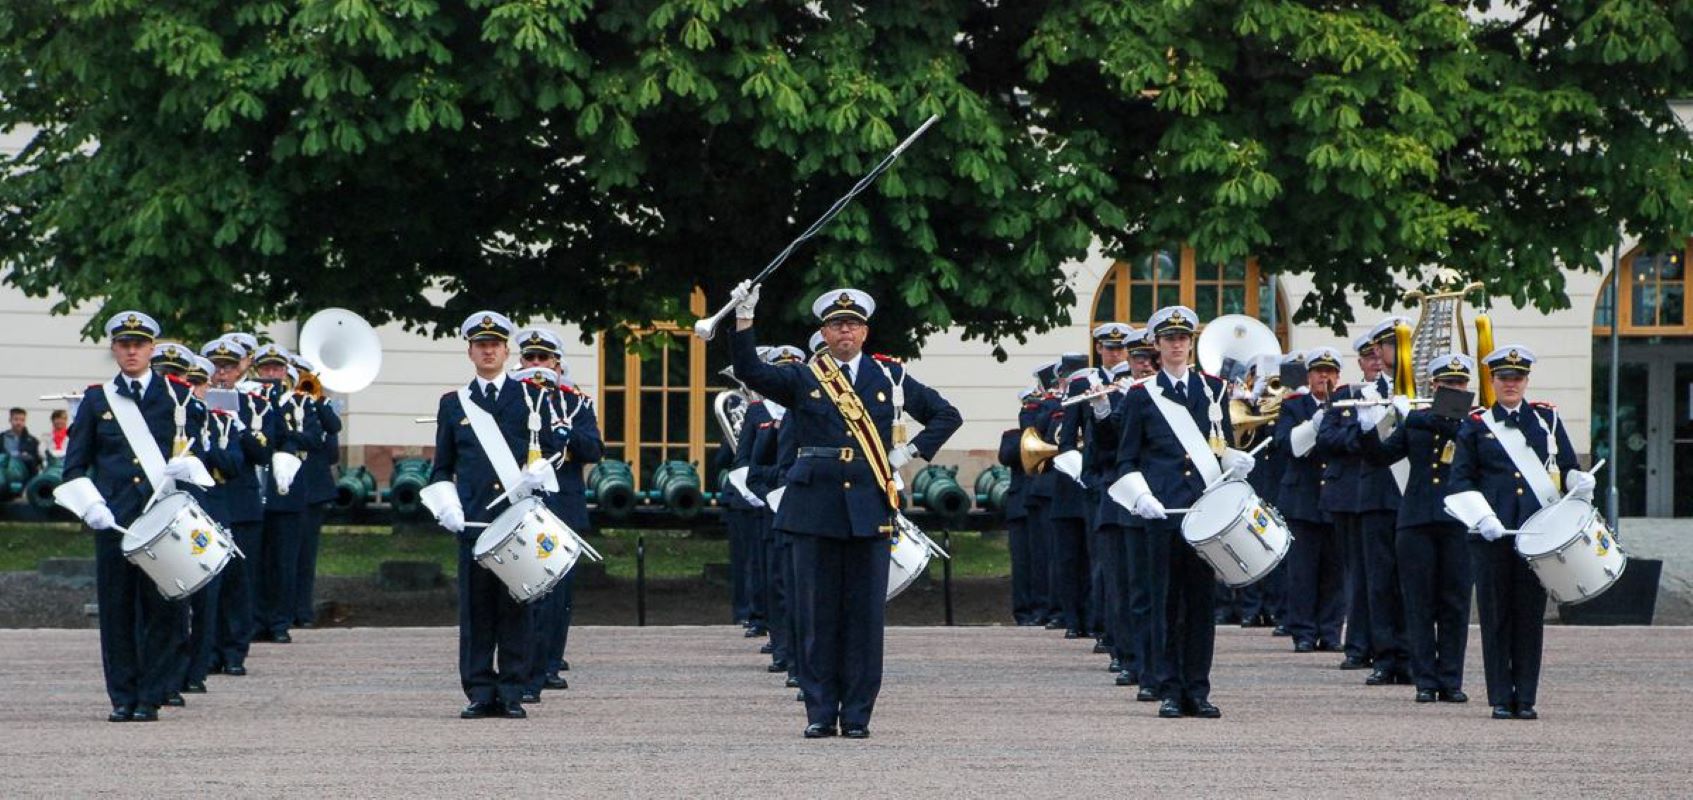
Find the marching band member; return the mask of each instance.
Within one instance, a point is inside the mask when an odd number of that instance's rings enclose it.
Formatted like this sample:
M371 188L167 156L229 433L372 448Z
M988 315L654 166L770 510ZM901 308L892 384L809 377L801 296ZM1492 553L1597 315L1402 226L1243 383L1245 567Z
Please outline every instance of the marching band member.
M567 382L568 368L562 360L563 340L554 331L537 328L518 333L521 363L526 367L542 367L556 372L556 379L549 396L559 438L556 471L559 489L545 498L548 508L576 533L585 536L593 529L586 505L586 490L583 475L586 465L598 463L603 455L603 444L592 399ZM569 668L565 656L573 613L574 577L572 569L549 594L531 605L538 609L531 625L536 647L531 651L532 673L526 696L538 702L542 689L565 690L569 684L561 673Z
M1494 719L1537 719L1536 701L1542 653L1546 590L1506 537L1537 511L1558 499L1560 485L1567 486L1569 496L1590 500L1596 482L1591 474L1580 470L1563 422L1553 406L1524 400L1535 355L1522 345L1506 345L1485 356L1497 401L1489 408L1478 408L1458 429L1447 507L1475 534L1470 539L1488 697Z
M1031 386L1018 393L1019 408L1016 427L1002 432L997 461L1010 470L1011 478L1004 502L1004 510L1011 564L1013 621L1019 626L1038 626L1043 624L1043 614L1036 590L1035 564L1026 501L1030 476L1023 471L1020 455L1021 431L1033 425L1040 405L1041 389Z
M1294 537L1286 559L1288 572L1287 627L1296 652L1339 651L1346 612L1344 542L1329 513L1320 507L1319 499L1325 486L1328 463L1316 447L1318 430L1338 387L1341 365L1339 353L1332 348L1320 347L1285 358L1284 363L1303 362L1307 370L1307 387L1282 401L1276 433L1276 447L1284 451L1287 459L1275 505L1289 523Z
M1365 427L1358 422L1369 419L1371 428L1400 421L1409 408L1402 399L1400 405L1386 408L1394 414L1356 413L1352 408L1327 416L1319 430L1319 445L1333 463L1342 463L1355 472L1352 512L1344 517L1349 528L1343 533L1355 548L1352 611L1347 625L1367 626L1368 658L1374 669L1364 682L1368 685L1410 684L1408 656L1404 643L1403 615L1394 550L1396 519L1402 493L1390 465L1373 465L1363 458L1360 441ZM1377 324L1369 333L1365 348L1371 355L1364 382L1337 393L1337 399L1388 400L1393 396L1392 378L1396 355L1396 326L1406 320L1394 316Z
M230 334L205 344L200 351L212 364L211 387L237 393L237 412L229 417L214 417L221 427L221 437L238 443L244 467L214 476L222 479L208 491L212 506L225 515L219 519L229 530L238 549L248 557L232 559L220 575L217 618L218 636L209 672L234 676L246 676L245 662L254 632L262 530L264 521L263 488L257 468L270 462L271 451L263 428L266 421L255 406L254 396L235 388L244 377L252 354L236 338L237 334Z
M765 364L757 357L753 322L759 287L743 283L734 290L736 330L730 341L734 373L750 387L788 409L783 427L792 426L797 456L775 525L792 535L797 589L794 605L806 634L799 656L799 675L807 710L806 738L835 736L837 723L848 738L865 738L882 678L883 631L891 536L898 495L893 473L915 457L930 458L962 424L958 411L933 390L911 377L902 367L865 358L862 349L875 304L868 294L851 288L826 292L812 305L829 348L807 366ZM911 443L898 443L892 436L903 399L903 409L926 427Z
M214 481L210 488L189 484L183 488L190 493L209 516L227 527L228 516L223 496L215 491L223 476L236 474L244 469L245 464L237 438L227 435L228 417L218 412L210 412L205 404L210 375L216 369L209 359L187 352L189 367L182 375L190 387L192 401L204 420L197 451ZM223 571L205 586L188 598L189 626L182 640L179 691L183 693L205 693L205 681L216 655Z
M1102 487L1109 485L1116 464L1115 453L1120 434L1112 424L1111 413L1123 397L1121 391L1099 395L1066 419L1066 439L1076 437L1070 427L1080 431L1085 462L1084 478L1087 488L1086 499L1096 571L1106 644L1112 657L1110 669L1115 679L1125 679L1118 685L1128 685L1127 676L1138 682L1140 652L1135 646L1136 637L1129 615L1126 541L1121 526L1113 523L1121 508L1103 509L1098 505L1104 499ZM1132 369L1128 355L1130 341L1140 338L1131 326L1116 322L1099 325L1092 332L1100 365L1094 370L1093 391L1103 391L1104 387L1129 381ZM1072 382L1072 397L1090 390L1080 382Z
M190 389L156 376L148 366L160 328L151 317L136 311L123 311L110 318L104 326L119 373L111 382L88 386L69 430L62 485L55 493L56 501L79 516L95 533L96 582L103 672L112 709L109 722L156 721L159 708L176 690L179 624L183 604L165 599L150 579L123 556L122 534L113 528L132 524L152 496L177 481L191 481L195 468L189 451L177 454L178 443L187 440L190 452L199 438L204 418L198 408L189 406Z
M1237 445L1250 451L1258 442L1267 442L1248 481L1255 492L1262 498L1275 498L1279 493L1281 480L1286 468L1286 451L1275 442L1281 404L1285 397L1284 390L1277 391L1270 388L1272 380L1278 379L1281 355L1266 355L1256 359L1247 377L1246 407L1252 415L1270 417L1251 436L1250 440L1237 441ZM1275 636L1285 636L1287 566L1285 560L1259 581L1236 591L1242 627L1273 627Z
M1368 584L1366 579L1360 523L1360 478L1362 471L1359 456L1330 448L1332 440L1325 441L1320 434L1324 428L1352 427L1351 412L1332 408L1333 413L1326 413L1318 430L1318 454L1326 465L1322 475L1319 508L1329 514L1344 555L1347 618L1344 635L1344 658L1339 668L1343 670L1367 669L1372 667L1374 647L1370 637ZM1365 334L1352 342L1364 377L1362 383L1370 386L1371 396L1386 396L1389 392L1377 350L1369 335ZM1342 384L1331 395L1331 401L1363 398L1363 391L1357 386Z
M313 416L322 434L309 449L301 467L299 480L304 502L300 520L300 545L294 584L292 622L298 627L312 627L315 623L315 575L322 528L327 511L337 494L334 467L340 460L340 435L342 422L334 406L323 397L296 389L295 400L304 416ZM290 366L303 375L310 373L315 386L317 366L298 354L290 354Z
M1090 593L1090 573L1087 532L1086 496L1081 484L1050 465L1036 480L1044 480L1048 491L1046 528L1051 540L1051 581L1066 639L1081 639L1092 631L1088 601ZM1088 382L1087 356L1072 352L1061 355L1057 372L1060 380L1055 388L1055 398L1039 428L1044 439L1058 448L1057 454L1076 451L1080 444L1079 428L1067 420L1078 417L1062 406L1061 399L1086 390Z
M1392 411L1391 407L1361 408L1360 414L1367 432L1362 439L1366 460L1379 467L1405 459L1409 464L1409 477L1397 518L1396 550L1398 574L1406 611L1405 640L1409 648L1410 671L1416 690L1415 702L1467 702L1461 686L1470 612L1471 568L1462 525L1443 512L1443 500L1452 489L1450 466L1454 460L1459 421L1436 415L1431 408L1414 409L1384 442L1374 420ZM1467 391L1473 362L1468 356L1455 353L1438 356L1428 364L1429 376L1436 387Z
M764 583L767 588L768 625L770 640L762 651L772 656L768 672L797 674L797 643L793 637L795 627L793 606L794 576L790 536L776 529L774 509L761 500L754 509L760 520L758 531L763 545ZM751 467L746 482L754 499L761 499L776 488L776 473L781 459L779 426L786 414L786 408L767 398L764 405L770 419L759 426L752 440ZM803 364L805 355L797 347L785 346L765 348L764 361L772 365Z
M271 468L266 471L265 521L257 565L258 586L254 640L287 643L292 641L289 630L295 618L300 557L307 493L299 478L299 472L312 453L323 446L324 434L318 415L308 412L294 391L288 375L292 368L289 351L277 344L269 343L260 346L252 362L259 378L268 384L264 397L266 435L273 447Z
M465 720L491 717L526 718L522 697L530 677L530 612L510 595L498 576L474 562L474 546L481 529L467 526L469 522L490 522L511 503L545 491L551 471L545 459L558 452L551 404L543 402L541 388L509 379L505 369L514 326L506 316L489 310L472 313L460 327L476 376L465 388L442 395L437 415L436 446L430 485L424 489L424 501L440 525L457 536L460 659L461 684L469 702L460 715ZM523 467L532 439L540 446L542 459Z
M1157 310L1147 322L1162 365L1156 377L1134 385L1122 402L1117 470L1122 477L1111 489L1112 497L1144 520L1145 555L1133 578L1146 584L1151 596L1150 654L1157 681L1161 718L1220 717L1221 711L1209 701L1211 663L1214 649L1215 573L1181 537L1179 521L1168 514L1166 508L1191 506L1210 485L1230 475L1244 479L1253 469L1253 456L1228 446L1232 436L1224 382L1188 367L1198 317L1189 307L1171 306Z
M761 511L765 502L750 490L741 493L737 480L744 484L753 467L752 457L758 430L772 419L763 397L748 387L748 400L733 457L729 479L735 490L733 506L743 509L742 531L746 561L749 608L745 637L756 638L768 635L771 612L770 568L767 562L768 552L764 544L764 518ZM755 352L762 362L768 354L769 348L760 347ZM761 652L769 652L761 646Z
M1029 476L1028 492L1025 501L1034 567L1037 572L1036 585L1037 596L1041 598L1043 626L1049 630L1063 627L1062 606L1062 590L1055 579L1057 554L1051 529L1050 510L1052 502L1053 471L1043 470ZM1045 443L1053 443L1047 433L1052 415L1059 407L1058 389L1062 364L1058 361L1050 361L1036 369L1035 376L1042 390L1032 426Z

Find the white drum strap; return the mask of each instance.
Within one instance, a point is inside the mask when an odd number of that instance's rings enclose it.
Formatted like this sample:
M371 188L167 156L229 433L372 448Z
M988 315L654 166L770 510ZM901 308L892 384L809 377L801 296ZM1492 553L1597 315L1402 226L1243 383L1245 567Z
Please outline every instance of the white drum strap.
M109 404L127 443L139 462L156 494L164 491L166 480L164 473L165 459L135 401L119 393L116 379L106 386ZM164 378L155 376L156 381Z
M903 383L905 373L902 369L900 379L896 381L889 367L881 360L871 357L871 361L879 367L891 385L891 395L894 412L893 417L893 435L894 445L898 447L906 443L907 439L903 415L904 396Z
M1150 397L1168 425L1172 430L1207 485L1214 483L1222 476L1218 458L1212 453L1209 443L1199 429L1188 409L1163 397L1156 383L1150 383L1148 387Z
M1482 413L1482 422L1496 438L1543 507L1557 499L1558 494L1552 483L1543 463L1538 460L1520 429L1508 427L1495 419L1492 410L1488 409Z
M510 490L521 482L522 472L494 418L473 402L468 387L457 390L463 410L480 447L504 486ZM511 385L508 390L515 388L522 389Z

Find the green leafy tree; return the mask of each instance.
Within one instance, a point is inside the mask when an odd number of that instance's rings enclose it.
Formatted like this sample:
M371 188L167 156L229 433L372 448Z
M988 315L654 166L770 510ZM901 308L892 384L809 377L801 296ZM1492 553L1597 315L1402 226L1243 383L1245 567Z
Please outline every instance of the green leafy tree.
M1318 288L1299 314L1334 325L1352 313L1346 290L1389 300L1394 276L1453 265L1518 303L1561 304L1561 266L1590 267L1620 226L1665 240L1693 229L1693 149L1665 106L1689 81L1693 2L1526 2L1485 21L1486 3L1374 3L877 0L856 3L725 0L462 0L18 0L0 5L0 126L34 124L40 130L0 178L0 253L10 282L33 294L63 293L62 310L89 303L157 309L186 338L335 305L442 334L477 307L562 316L596 330L687 317L687 294L697 286L719 303L925 117L943 120L766 287L766 323L797 337L815 291L850 283L878 295L877 347L901 354L947 326L995 342L1066 322L1075 299L1061 266L1094 246L1127 256L1179 239L1218 261L1254 253L1271 272L1313 272Z

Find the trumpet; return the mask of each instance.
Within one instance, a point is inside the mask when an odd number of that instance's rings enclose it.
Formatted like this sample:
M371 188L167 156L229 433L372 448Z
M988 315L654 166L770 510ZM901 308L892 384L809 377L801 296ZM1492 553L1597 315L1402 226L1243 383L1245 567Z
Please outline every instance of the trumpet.
M1078 395L1065 399L1060 403L1061 407L1067 407L1090 401L1125 389L1128 384L1120 382L1113 382Z
M1344 408L1367 407L1393 405L1395 398L1363 399L1353 398L1336 401L1330 404L1333 408ZM1408 402L1413 408L1430 406L1433 402L1432 398L1409 398Z

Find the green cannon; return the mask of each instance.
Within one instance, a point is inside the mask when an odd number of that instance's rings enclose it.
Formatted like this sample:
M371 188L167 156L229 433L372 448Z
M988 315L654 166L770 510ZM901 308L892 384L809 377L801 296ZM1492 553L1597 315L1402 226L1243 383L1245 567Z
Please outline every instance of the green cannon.
M597 463L589 477L586 495L587 500L595 503L598 510L612 520L622 520L628 517L637 501L631 469L628 462L606 459Z
M921 470L912 482L912 500L916 505L941 518L954 522L961 520L971 508L971 496L956 481L957 466L945 467L932 464Z
M427 486L433 465L429 459L417 458L396 459L386 498L388 502L397 513L409 515L418 513L423 510L420 493ZM336 493L339 495L339 484Z
M1011 474L1009 468L1003 465L993 465L979 474L974 484L976 505L995 513L1002 513L1005 508L1005 497L1010 488Z
M699 474L688 461L668 461L659 465L653 473L652 487L648 497L661 503L681 520L691 520L700 514L705 504L705 498L701 488L702 483Z
M378 495L375 477L363 466L349 469L343 465L340 469L335 487L336 495L333 502L335 507L341 509L361 508Z
M0 452L0 501L8 501L21 495L30 478L28 466L23 460L12 458Z
M50 511L56 506L53 493L62 481L63 465L63 458L49 457L44 469L27 483L24 489L24 496L31 505L43 511Z

